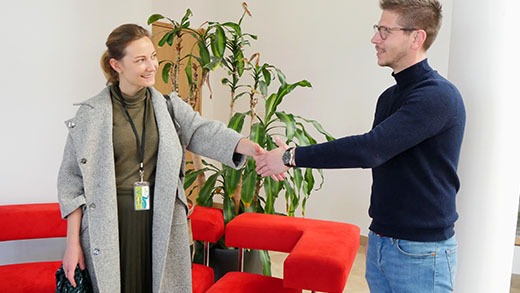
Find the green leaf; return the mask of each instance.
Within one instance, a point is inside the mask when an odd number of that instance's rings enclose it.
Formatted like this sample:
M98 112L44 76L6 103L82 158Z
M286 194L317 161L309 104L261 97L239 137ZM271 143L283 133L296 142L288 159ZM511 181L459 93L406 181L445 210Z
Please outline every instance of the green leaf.
M300 116L295 116L298 118L303 120L308 123L312 124L315 129L320 133L325 136L328 142L336 139L324 129L322 125L318 122L314 120L307 119Z
M285 135L288 141L292 141L295 135L296 129L296 123L293 115L292 114L288 114L284 112L277 112L275 113L279 120L285 124Z
M303 178L302 169L298 168L294 168L296 169L293 169L293 183L294 181L295 190L301 190L303 182Z
M162 79L164 83L169 83L169 80L170 70L173 65L171 62L169 62L165 64L162 70Z
M214 70L221 66L223 58L219 58L214 56L211 57L211 62L208 63L203 66L204 69L211 70L213 71Z
M197 170L193 170L190 172L186 172L186 173L184 180L184 189L188 189L194 182L201 173L203 173L209 169L206 168L202 168L204 169Z
M243 75L245 64L244 60L243 51L240 49L239 48L235 55L236 61L236 67L238 75L241 76Z
M266 64L265 63L263 67L262 65L262 74L264 78L264 80L267 86L271 85L270 84L272 79L270 71L267 68Z
M268 85L263 81L259 81L258 84L259 89L261 94L263 95L261 96L267 96L268 92Z
M258 38L257 35L254 35L247 33L245 34L244 35L244 36L248 36L255 40L259 39Z
M224 186L226 194L231 195L235 192L240 182L241 176L241 170L237 170L226 166L224 168Z
M213 192L219 173L215 173L208 178L204 184L200 189L199 194L197 198L197 204L201 205L202 206L212 206L213 202Z
M285 190L286 188L285 196L287 207L287 214L290 216L294 216L295 214L296 207L294 205L296 194L294 189L291 185L288 180L285 180L284 182Z
M212 41L212 49L215 56L219 57L223 57L224 55L225 48L226 42L226 36L224 30L221 26L217 26L216 29L214 37L211 41Z
M264 145L265 138L266 132L265 127L263 123L258 122L254 124L253 124L251 128L250 140L251 140L256 143L257 143L262 146Z
M231 84L231 81L227 78L222 78L221 83L223 85L227 85Z
M286 95L290 93L294 88L299 87L311 87L311 85L307 80L302 80L292 84L283 83L279 88L277 93L271 95L268 99L266 103L266 119L269 120L276 110L278 106L282 101ZM280 72L279 75L283 73Z
M277 95L275 94L271 94L267 99L265 103L265 119L266 119L265 123L269 122L268 121L274 113L276 109L277 105L276 103L277 101Z
M149 25L161 19L162 19L166 18L162 15L160 14L154 14L150 15L147 21L148 26Z
M169 35L166 41L170 47L174 44L173 43L174 39L177 34L177 31L175 30L170 32L172 33L170 34Z
M271 267L271 262L269 254L267 250L258 250L260 257L260 259L263 265L263 275L266 276L272 276Z
M246 118L245 114L236 112L230 120L228 124L228 128L230 128L240 133L242 130L244 124L245 116Z
M312 169L308 168L305 171L305 180L304 193L308 195L311 193L313 188L314 188L315 180L313 174Z
M181 26L182 29L189 29L190 25L190 21L188 21L183 24Z
M204 42L199 40L197 43L198 43L200 63L201 66L203 67L211 62L209 51Z
M230 28L234 30L236 35L238 36L242 36L242 31L240 25L237 24L232 22L225 22L227 23L223 23L222 26L225 26Z
M189 17L193 15L191 10L188 8L185 13L185 14L182 19L181 22L181 26L186 26L184 25L188 24L186 27L189 27L189 22L188 23Z
M253 200L254 195L256 188L256 182L257 176L256 172L252 171L254 172L248 172L242 182L241 199L242 202L246 208L250 206Z
M159 48L160 47L164 46L165 43L167 43L169 37L173 34L172 31L168 31L168 32L164 34L161 38L158 43Z
M266 196L265 209L265 213L272 214L276 213L275 212L274 204L279 194L283 187L283 182L281 181L276 181L270 177L266 177L264 180L264 184L263 185Z
M193 82L193 77L192 64L192 60L191 55L188 59L187 63L185 67L185 72L187 79L189 85L190 83L190 86Z
M278 78L279 82L283 85L282 86L287 84L286 80L286 76L285 75L280 69L276 68L275 68Z
M236 215L234 202L230 196L224 196L223 201L223 211L224 223L226 224L234 218L235 218Z

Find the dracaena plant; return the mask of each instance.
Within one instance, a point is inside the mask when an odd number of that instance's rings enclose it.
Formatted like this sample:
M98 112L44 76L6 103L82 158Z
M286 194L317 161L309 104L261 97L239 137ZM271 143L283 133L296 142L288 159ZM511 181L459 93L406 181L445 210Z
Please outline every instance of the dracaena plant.
M252 41L257 40L256 36L242 31L242 23L246 15L250 15L247 4L243 3L244 10L238 22L206 22L198 29L189 28L191 12L189 8L180 22L157 14L150 16L148 24L166 18L172 25L172 29L164 34L159 42L159 46L166 44L173 45L176 41L179 54L183 34L189 34L196 39L196 43L189 54L183 56L177 55L177 60L161 60L164 65L162 75L165 82L171 80L175 91L176 81L182 65L187 76L190 89L195 89L205 83L212 92L209 83L209 73L215 70L223 69L225 77L221 81L221 85L228 89L230 110L228 127L241 133L268 150L275 148L274 136L284 138L286 143L300 146L315 144L317 140L311 133L318 133L328 140L334 139L318 122L278 109L282 103L294 89L311 87L311 83L306 80L302 80L292 83L288 81L282 70L268 63L260 63L260 53L251 54L249 58L245 58L246 50L251 48ZM313 190L321 188L324 178L321 170L312 169L294 168L289 171L284 181L276 181L269 177L263 178L257 175L255 161L249 157L245 166L238 170L203 160L199 167L187 170L184 186L189 191L193 184L198 186L197 205L212 206L215 198L220 198L223 206L225 224L242 212L280 213L294 216L299 207L305 215L305 206ZM285 211L275 211L275 203L282 192L285 199ZM248 99L247 107L240 109L238 101ZM196 71L200 67L203 75L198 79ZM208 177L202 182L197 179L203 174ZM197 91L191 90L190 97Z

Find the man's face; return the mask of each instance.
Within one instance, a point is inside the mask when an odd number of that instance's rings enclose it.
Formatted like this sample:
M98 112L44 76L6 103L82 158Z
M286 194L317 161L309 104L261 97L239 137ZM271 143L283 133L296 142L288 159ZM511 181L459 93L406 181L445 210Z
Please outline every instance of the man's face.
M378 65L383 66L387 66L393 69L394 73L396 73L414 64L415 62L411 45L413 41L413 33L397 29L398 28L404 28L398 23L399 15L396 13L388 10L384 10L379 21L378 26L381 28L379 32L376 31L371 41L375 46L377 53Z

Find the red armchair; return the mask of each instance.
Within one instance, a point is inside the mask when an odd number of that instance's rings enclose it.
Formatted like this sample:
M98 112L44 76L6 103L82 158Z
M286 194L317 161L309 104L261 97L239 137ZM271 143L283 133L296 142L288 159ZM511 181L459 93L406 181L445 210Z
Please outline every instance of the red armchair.
M216 243L224 234L224 223L222 210L214 208L210 208L201 206L195 206L191 215L190 215L193 239L204 242L204 265L197 264L193 264L192 269L192 293L201 293L206 291L214 282L214 273L213 269L209 267L209 243Z
M237 292L300 292L304 290L331 292L343 292L345 285L359 246L360 231L359 227L349 224L330 221L254 213L246 213L238 216L226 225L226 245L234 247L268 250L290 253L284 263L283 279L240 272L228 273L214 284L207 292Z
M0 241L8 241L43 238L66 237L66 229L67 223L61 217L58 203L50 203L46 204L24 204L0 206L0 222L4 224L0 232ZM28 293L55 292L55 273L63 261L53 261L0 265L0 291L14 293L21 292ZM206 242L217 242L224 235L224 223L222 210L196 206L190 216L192 227L193 239ZM214 282L214 276L213 269L205 265L193 264L192 275L193 293L204 293ZM206 248L210 247L206 244Z
M9 241L29 239L66 237L66 221L61 219L59 207L58 203L50 203L46 204L30 204L8 205L0 206L0 222L4 224L0 230L0 241ZM26 293L35 292L54 292L56 287L55 284L55 273L61 264L61 260L57 261L48 261L1 265L0 268L0 286L3 292L22 292Z

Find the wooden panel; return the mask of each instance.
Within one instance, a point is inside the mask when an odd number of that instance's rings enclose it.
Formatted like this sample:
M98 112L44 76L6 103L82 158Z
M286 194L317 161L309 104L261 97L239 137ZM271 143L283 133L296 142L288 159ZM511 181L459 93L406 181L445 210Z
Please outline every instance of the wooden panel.
M176 60L177 56L176 44L174 43L172 47L167 44L161 47L157 46L159 41L166 31L172 30L172 24L157 22L152 24L152 40L156 48L158 60ZM183 60L180 66L179 79L179 96L184 99L187 99L189 95L189 87L186 75L184 71L186 60ZM169 94L172 90L172 82L165 83L162 79L162 69L164 65L160 65L155 80L155 88L164 94ZM193 36L187 34L183 36L182 41L181 56L185 56L197 45L196 40ZM186 161L195 161L196 166L200 166L200 157L189 152L186 152ZM202 112L202 107L201 98L198 98L196 102L192 107L201 114ZM189 198L194 202L195 202L198 192L197 188L193 190L189 189L186 194L192 193ZM203 173L198 179L199 184L205 181L205 177ZM198 97L201 97L201 87L199 84L198 91ZM197 72L200 80L201 72L200 68ZM186 169L190 169L192 165L188 165Z

